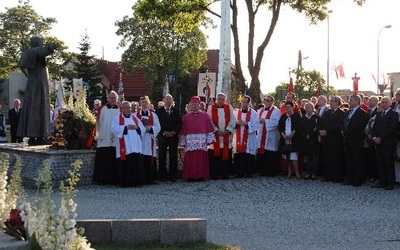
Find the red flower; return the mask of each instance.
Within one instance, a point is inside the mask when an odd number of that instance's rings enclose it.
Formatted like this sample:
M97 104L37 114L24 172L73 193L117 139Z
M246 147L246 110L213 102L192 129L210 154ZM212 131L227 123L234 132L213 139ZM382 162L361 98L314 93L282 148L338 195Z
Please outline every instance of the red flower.
M5 225L6 225L8 230L6 232L18 238L20 237L26 239L26 231L24 225L24 223L20 215L21 211L20 209L11 209L9 218L6 220Z

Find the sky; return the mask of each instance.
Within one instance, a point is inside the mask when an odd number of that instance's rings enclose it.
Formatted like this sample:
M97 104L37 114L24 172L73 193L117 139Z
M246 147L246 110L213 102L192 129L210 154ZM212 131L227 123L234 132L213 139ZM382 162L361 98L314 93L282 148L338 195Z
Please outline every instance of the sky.
M363 7L359 7L351 0L334 0L326 6L332 11L329 18L329 65L330 85L338 89L352 89L352 82L351 78L356 71L360 78L359 85L359 90L370 90L376 92L376 84L372 76L377 76L378 35L380 31L379 42L379 73L400 72L400 19L397 14L400 7L400 0L367 0ZM119 61L124 49L117 49L120 38L115 33L117 29L114 23L121 20L126 15L131 15L134 0L107 1L89 0L31 0L30 4L39 15L56 18L58 23L54 25L50 34L64 41L72 52L79 52L78 46L86 30L92 46L91 54L101 58L104 50L104 59L111 61ZM318 70L326 79L328 60L328 26L327 19L316 25L310 25L304 15L295 12L288 7L282 7L278 22L271 40L265 51L260 76L262 93L274 91L276 85L289 80L288 69L297 67L298 50L302 51L303 56L308 58L303 61L303 69L308 70ZM264 9L260 9L261 16L256 20L256 30L255 45L258 46L263 39L269 27L270 13ZM247 80L251 80L247 71L247 22L241 22L239 29L239 37L241 41L241 48L242 65ZM214 19L218 27L212 30L206 30L208 49L219 49L219 19ZM346 77L338 80L331 68L335 65L339 65L342 61ZM6 7L13 7L18 5L18 0L0 0L0 12L4 12ZM239 8L240 20L247 20L247 10L243 3ZM220 3L214 3L213 10L220 13ZM391 24L392 28L380 30L387 25ZM232 62L235 57L232 51ZM381 77L379 83L384 82Z

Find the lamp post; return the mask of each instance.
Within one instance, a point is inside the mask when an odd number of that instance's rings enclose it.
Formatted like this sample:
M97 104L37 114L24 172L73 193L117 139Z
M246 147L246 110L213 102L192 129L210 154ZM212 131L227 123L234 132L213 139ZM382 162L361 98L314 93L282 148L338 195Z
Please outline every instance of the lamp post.
M329 74L330 62L329 64L330 58L330 25L329 20L330 14L334 11L330 10L328 10L325 6L325 10L326 9L328 14L327 15L327 90L326 94L328 101L329 99L329 89L330 79Z
M35 26L36 36L38 36L39 32L39 28L37 22L31 18L29 17L24 17L26 16L22 17L23 20L33 22L34 26Z
M382 31L382 30L387 29L392 27L391 25L387 25L383 27L382 27L379 32L377 38L377 94L380 94L379 85L379 79L380 77L379 72L380 56L379 52L380 50L379 41L380 35Z

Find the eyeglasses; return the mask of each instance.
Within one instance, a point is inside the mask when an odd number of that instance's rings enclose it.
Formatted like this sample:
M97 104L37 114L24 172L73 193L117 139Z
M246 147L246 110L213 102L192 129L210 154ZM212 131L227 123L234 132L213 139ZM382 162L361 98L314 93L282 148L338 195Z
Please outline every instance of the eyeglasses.
M396 95L400 95L400 93L396 93Z
M272 100L263 100L267 102L272 102Z

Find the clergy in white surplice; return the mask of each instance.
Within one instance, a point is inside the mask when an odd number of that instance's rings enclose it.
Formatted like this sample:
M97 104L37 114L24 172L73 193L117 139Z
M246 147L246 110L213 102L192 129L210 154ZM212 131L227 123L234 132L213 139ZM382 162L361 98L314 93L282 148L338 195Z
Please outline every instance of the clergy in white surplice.
M279 173L279 155L278 150L280 137L278 129L279 120L281 116L279 108L273 105L274 101L274 97L267 95L263 101L264 107L258 110L258 116L260 123L260 127L257 134L258 142L259 144L256 157L256 164L257 172L264 176L274 176Z
M256 134L260 126L260 123L258 117L257 112L250 107L251 101L251 97L246 95L242 98L241 105L241 109L237 110L236 125L236 134L234 137L234 164L235 172L237 177L253 177L255 170L255 158L256 152L258 148L258 142Z
M142 136L142 152L144 160L144 164L145 184L154 184L154 182L157 178L157 160L156 143L156 139L161 129L160 123L158 117L155 112L149 109L150 100L148 96L140 97L140 103L141 109L137 111L136 115L142 122L145 128L145 130Z
M119 178L119 184L123 187L136 186L144 184L144 173L142 149L142 134L145 134L146 129L140 119L135 114L131 114L131 103L127 101L124 101L121 106L121 113L113 119L111 126L111 130L117 139L116 145L117 171Z
M209 107L207 111L213 123L216 142L209 145L210 173L210 178L215 179L223 178L224 179L229 178L229 176L232 172L232 157L233 139L233 135L235 131L236 123L236 119L233 110L232 106L226 103L226 95L223 93L219 93L214 104Z
M99 110L98 116L96 120L96 131L98 136L95 159L93 175L93 181L97 184L101 185L112 184L117 184L118 180L116 169L116 151L115 146L116 140L115 136L111 132L111 124L114 117L120 113L120 109L117 103L117 94L115 91L111 91L108 96L107 101L108 101L105 105L100 107Z

